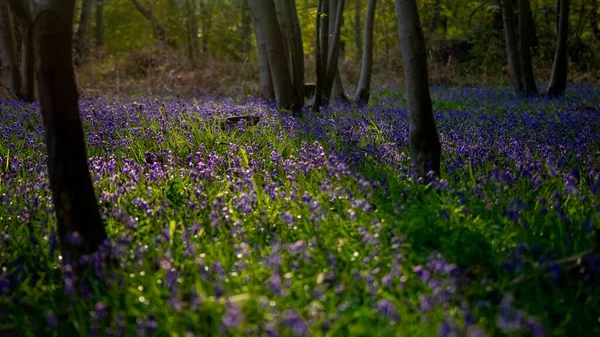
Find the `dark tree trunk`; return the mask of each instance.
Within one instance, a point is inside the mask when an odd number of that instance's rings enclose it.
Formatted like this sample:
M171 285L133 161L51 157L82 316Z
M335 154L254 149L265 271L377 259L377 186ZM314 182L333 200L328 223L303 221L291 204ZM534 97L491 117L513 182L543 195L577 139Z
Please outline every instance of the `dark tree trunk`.
M101 219L88 167L87 156L78 107L78 94L76 86L72 61L72 45L74 6L75 0L49 0L34 21L34 40L39 97L45 131L48 156L48 168L51 188L58 226L59 241L64 264L76 265L80 257L95 251L107 237L104 225ZM82 240L80 244L74 238L76 232Z
M409 142L411 161L416 167L417 172L420 177L424 177L432 169L438 177L440 173L441 147L434 118L429 90L427 64L427 57L423 33L415 0L396 0L396 12L405 77L407 100L409 132Z
M9 2L12 9L18 18L21 30L21 62L20 66L21 88L21 94L23 99L30 102L35 99L35 91L34 80L35 78L33 40L33 26L32 11L27 0L10 0Z
M523 92L526 94L537 94L537 88L534 77L532 62L530 36L530 27L534 25L534 22L528 20L532 17L529 0L519 0L519 33L520 55L520 60L523 85Z
M295 105L298 100L290 78L290 71L285 57L282 57L285 52L280 29L276 14L274 1L249 0L249 6L256 17L257 29L260 30L261 39L264 39L268 61L276 99L280 109L299 111L302 107Z
M17 97L21 97L21 86L20 75L16 60L16 45L10 8L8 2L4 1L0 1L0 61L2 76L2 84L11 94Z
M517 95L520 95L523 89L523 85L519 55L516 26L514 18L513 0L502 0L501 8L502 7L504 30L505 36L506 50L511 80L511 83Z
M556 51L555 53L551 78L547 90L547 94L551 96L563 95L567 85L567 80L568 60L567 56L568 40L569 18L569 0L560 0L560 5L559 26Z
M362 50L361 29L361 0L355 0L354 24L354 37L356 52L356 61L360 60L363 52Z
M91 24L92 10L93 0L82 0L82 7L79 22L78 28L75 35L75 65L80 65L84 63L88 55L89 47L89 42L88 31Z
M103 53L104 35L104 24L103 20L104 0L97 0L96 13L96 27L95 31L96 43L97 57L101 58Z
M367 11L364 30L364 38L365 44L362 57L361 71L358 86L354 98L354 102L358 104L368 104L370 96L370 87L373 63L373 36L376 4L376 0L368 0Z

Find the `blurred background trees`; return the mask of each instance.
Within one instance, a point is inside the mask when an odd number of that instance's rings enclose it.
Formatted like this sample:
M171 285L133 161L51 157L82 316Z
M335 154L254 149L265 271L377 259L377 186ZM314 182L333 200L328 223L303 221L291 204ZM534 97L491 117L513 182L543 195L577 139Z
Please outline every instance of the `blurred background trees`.
M82 91L89 94L158 92L201 93L248 96L266 94L261 88L259 55L255 36L255 17L245 0L77 0L74 22L74 60L78 68L78 83ZM568 80L578 82L590 82L598 78L600 44L599 9L598 0L574 0L557 2L549 0L417 0L426 43L430 79L433 84L488 85L513 85L520 92L527 94L538 90L531 83L543 86L551 80L558 41L563 44L557 66L568 65ZM360 99L373 86L400 86L403 82L403 73L393 1L381 1L347 0L343 9L343 18L340 29L339 58L331 96L337 99ZM295 5L304 53L304 82L317 82L315 39L317 0L296 0ZM11 40L6 33L1 35L2 46L13 41L14 54L2 52L4 68L11 72L10 55L21 68L19 96L31 96L31 86L26 78L27 71L21 67L23 57L27 60L28 15L12 5L10 24L15 28ZM361 75L361 64L370 59L362 50L372 44L372 79L365 90L359 95L346 95L345 90L355 94ZM365 25L370 17L366 12L373 7L372 42L365 33ZM568 24L564 27L559 24L561 4L569 8L564 19ZM30 1L9 0L10 3L22 3L31 10ZM335 25L327 19L329 36ZM566 35L564 39L558 39L559 28ZM555 77L559 80L567 75L557 72ZM506 37L511 41L507 50Z

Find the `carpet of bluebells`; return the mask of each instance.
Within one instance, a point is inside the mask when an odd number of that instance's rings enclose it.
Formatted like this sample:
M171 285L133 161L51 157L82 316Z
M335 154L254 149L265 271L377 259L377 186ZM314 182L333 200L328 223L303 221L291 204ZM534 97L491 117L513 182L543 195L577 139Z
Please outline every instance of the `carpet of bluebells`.
M80 106L88 147L89 165L110 239L98 253L80 261L90 266L86 274L75 274L72 266L61 266L45 162L45 147L38 105L0 100L0 335L5 336L313 336L600 336L600 290L595 278L600 261L589 255L582 267L567 271L558 261L594 247L593 228L600 226L600 86L572 86L564 98L516 98L509 89L433 88L434 107L443 150L443 177L420 180L411 172L407 146L406 108L400 92L378 92L370 107L336 106L295 119L261 102L167 97L81 99ZM223 127L222 118L239 115L261 115L258 125L239 124ZM107 255L117 260L110 269L101 266Z

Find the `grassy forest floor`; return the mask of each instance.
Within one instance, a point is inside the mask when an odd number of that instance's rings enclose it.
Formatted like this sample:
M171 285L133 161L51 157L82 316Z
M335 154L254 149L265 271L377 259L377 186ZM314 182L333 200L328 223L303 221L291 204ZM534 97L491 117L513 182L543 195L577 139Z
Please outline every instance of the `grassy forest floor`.
M586 260L569 272L556 261L593 248L592 226L600 226L600 86L575 85L561 99L517 98L507 89L433 87L434 106L443 149L442 178L427 184L418 184L409 169L406 112L399 91L377 92L370 107L335 106L296 120L256 100L245 101L159 97L82 99L80 105L90 158L89 163L111 240L100 253L115 255L119 267L108 269L97 268L98 256L90 258L90 282L79 282L70 269L61 272L53 211L47 180L43 132L38 105L0 100L0 336L207 336L224 335L311 336L600 336L599 260ZM242 114L260 115L259 125L220 126L219 119Z

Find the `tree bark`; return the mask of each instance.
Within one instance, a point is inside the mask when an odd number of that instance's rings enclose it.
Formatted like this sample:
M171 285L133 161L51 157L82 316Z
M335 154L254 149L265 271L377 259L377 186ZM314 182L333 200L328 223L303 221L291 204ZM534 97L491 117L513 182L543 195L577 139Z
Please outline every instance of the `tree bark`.
M0 1L0 61L2 76L2 82L4 87L13 95L17 97L21 97L21 86L20 75L16 60L16 53L14 31L10 9L8 2L4 1Z
M370 96L370 88L373 63L373 37L375 14L376 4L376 0L369 0L367 6L367 11L364 30L364 38L365 44L362 57L361 71L359 81L356 92L353 99L356 104L368 104Z
M88 55L89 49L89 38L87 33L91 24L92 11L92 7L93 3L92 0L82 0L82 7L79 22L78 28L75 35L75 64L76 66L80 65L84 63Z
M502 0L502 5L501 3L503 18L504 30L505 36L506 50L511 80L511 83L517 95L520 95L523 90L521 69L518 46L516 27L514 17L513 0Z
M423 33L415 0L396 0L396 12L404 70L407 99L409 134L409 143L411 159L416 168L417 174L423 178L431 169L438 177L440 173L441 147L433 114L432 103L429 91L427 63L427 57Z
M535 22L529 21L532 16L529 0L519 0L519 33L520 55L520 61L523 84L523 93L528 94L537 94L537 88L533 72L530 37L530 28Z
M33 33L33 25L32 10L29 6L29 0L8 0L13 11L16 15L19 21L22 32L21 35L21 62L20 66L21 88L21 95L24 100L30 102L35 100L35 71L34 66Z
M258 19L254 13L253 18L253 25L254 33L258 50L259 67L260 83L262 96L264 100L270 101L275 100L275 97L273 83L271 75L270 68L267 51L266 42L263 34L261 29L259 29Z
M284 54L284 48L279 24L277 20L274 1L270 0L269 1L259 0L249 0L249 5L256 18L257 28L264 39L269 66L276 100L280 109L291 110L295 112L300 111L301 107L295 104L298 100L290 78L290 73Z
M558 32L557 45L553 65L551 78L547 90L547 94L551 96L563 95L567 85L567 80L568 60L567 55L569 20L569 0L560 0L559 28Z
M47 162L54 206L58 225L59 243L64 264L77 265L80 257L95 251L107 237L104 225L101 219L94 190L89 172L83 132L79 115L77 90L72 61L72 45L74 6L75 0L49 0L38 14L34 22L34 43L36 56L36 68L41 109L45 131L48 156ZM76 231L82 240L73 240Z

